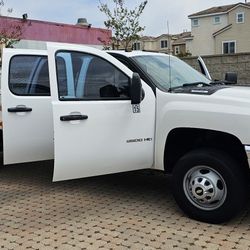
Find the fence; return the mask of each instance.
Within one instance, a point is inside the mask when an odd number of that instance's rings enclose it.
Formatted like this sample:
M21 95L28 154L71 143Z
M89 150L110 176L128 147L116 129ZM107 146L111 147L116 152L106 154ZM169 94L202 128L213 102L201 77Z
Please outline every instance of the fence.
M225 73L228 72L236 72L238 75L238 83L241 84L249 84L250 86L250 53L237 53L239 54L227 55L220 55L202 56L203 59L206 64L209 71L213 79L221 80L225 78ZM199 69L199 67L197 61L197 57L185 57L187 58L183 58L184 61L193 67L197 69Z

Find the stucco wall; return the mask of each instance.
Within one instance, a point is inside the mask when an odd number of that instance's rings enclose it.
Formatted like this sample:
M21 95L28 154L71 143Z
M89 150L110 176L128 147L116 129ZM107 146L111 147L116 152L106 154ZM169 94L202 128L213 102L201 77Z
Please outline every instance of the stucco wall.
M185 54L184 53L186 52L186 48L185 44L181 44L177 45L172 45L173 47L173 55L177 55L175 53L175 47L179 47L179 53Z
M214 42L212 34L217 31L229 24L228 23L227 15L223 14L225 15L219 15L221 18L221 23L219 24L214 24L214 17L217 15L213 16L203 17L198 18L200 24L196 27L191 27L191 31L193 38L193 40L189 41L187 44L187 50L189 50L194 56L199 55L207 55L214 54L215 50L214 46Z
M156 48L155 43L154 41L142 41L140 42L141 44L141 49L151 51L155 51L155 46Z
M250 84L250 53L238 53L240 54L228 55L218 55L206 56L202 57L207 66L208 69L213 79L215 79L219 80L224 79L226 71L227 72L236 72L238 75L238 83L241 84ZM188 58L183 58L183 60L193 67L194 67L199 70L199 67L197 61L197 57L186 57Z
M154 51L159 52L168 53L169 49L169 41L171 49L172 47L173 40L169 39L168 35L163 35L157 38L152 41L153 40L144 40L140 41L142 45L141 47L143 50L150 51ZM162 40L167 40L168 46L167 48L161 48L161 41L164 41Z
M232 41L232 40L236 42L236 53L249 52L250 50L250 9L241 7L239 7L230 12L229 13L229 24L233 24L231 28L216 36L215 39L216 54L221 54L222 52L222 42L225 41ZM244 23L236 23L236 13L241 13L239 12L244 13L245 17Z

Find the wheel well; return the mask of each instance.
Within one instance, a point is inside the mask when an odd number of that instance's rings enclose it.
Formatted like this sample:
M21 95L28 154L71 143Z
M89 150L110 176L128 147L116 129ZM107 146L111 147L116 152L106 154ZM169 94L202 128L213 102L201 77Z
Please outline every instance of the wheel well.
M218 131L204 129L188 128L176 128L171 131L168 135L165 146L164 159L164 168L167 173L172 173L173 168L176 163L183 155L192 150L200 148L213 148L224 151L234 158L245 170L249 170L247 155L246 155L244 147L238 138L230 134Z

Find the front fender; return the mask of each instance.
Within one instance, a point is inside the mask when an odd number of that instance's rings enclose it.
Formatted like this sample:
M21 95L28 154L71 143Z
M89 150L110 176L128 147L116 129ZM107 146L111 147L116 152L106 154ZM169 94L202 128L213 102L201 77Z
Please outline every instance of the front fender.
M249 131L250 121L250 106L239 102L221 99L214 95L207 96L188 94L184 94L166 93L161 91L157 91L156 134L155 159L155 168L163 170L164 168L164 153L167 137L171 130L178 128L189 128L206 129L228 133L238 138L242 144L249 145L250 143L250 135Z

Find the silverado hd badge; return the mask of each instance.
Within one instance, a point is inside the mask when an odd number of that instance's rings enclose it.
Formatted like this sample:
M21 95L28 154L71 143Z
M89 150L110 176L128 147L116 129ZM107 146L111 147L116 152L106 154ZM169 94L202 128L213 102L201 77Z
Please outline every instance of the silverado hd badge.
M134 139L130 139L125 142L129 143L144 142L150 142L154 139L150 138L138 138Z

